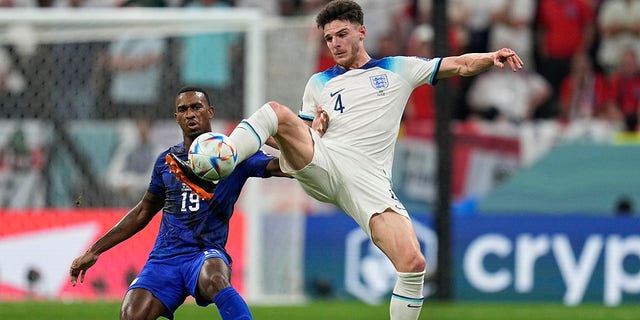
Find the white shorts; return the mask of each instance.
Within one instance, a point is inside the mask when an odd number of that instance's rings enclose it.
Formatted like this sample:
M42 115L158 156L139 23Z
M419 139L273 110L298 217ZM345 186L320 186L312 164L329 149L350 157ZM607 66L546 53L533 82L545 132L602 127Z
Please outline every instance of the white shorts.
M348 146L333 142L328 143L320 138L315 130L311 130L314 142L314 155L311 163L299 171L293 170L283 157L280 157L280 164L282 171L295 177L307 194L320 201L334 204L354 219L370 238L371 233L369 221L374 214L383 212L389 209L408 218L408 213L404 206L398 199L392 189L392 184L383 169L366 160L367 156Z

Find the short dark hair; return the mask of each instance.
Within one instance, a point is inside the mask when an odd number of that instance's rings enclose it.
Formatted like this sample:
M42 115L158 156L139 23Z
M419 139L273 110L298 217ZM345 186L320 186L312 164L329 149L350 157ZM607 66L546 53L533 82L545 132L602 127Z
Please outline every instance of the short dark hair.
M328 3L317 15L316 20L317 27L324 29L324 26L329 23L336 20L342 20L363 25L364 23L364 15L361 6L354 1L348 0L335 0Z
M176 95L176 97L181 94L187 92L199 92L203 94L205 96L207 104L210 106L211 106L211 102L207 93L204 89L200 87L190 86L185 86L180 89Z

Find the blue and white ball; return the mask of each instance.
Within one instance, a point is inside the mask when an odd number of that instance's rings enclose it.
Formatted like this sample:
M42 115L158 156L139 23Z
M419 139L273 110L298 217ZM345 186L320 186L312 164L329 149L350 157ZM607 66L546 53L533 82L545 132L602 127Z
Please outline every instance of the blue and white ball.
M207 132L197 137L191 145L188 154L188 162L192 170L199 176L208 180L219 180L231 174L236 165L237 159L237 154L235 149L231 143L228 136L221 133L213 132Z

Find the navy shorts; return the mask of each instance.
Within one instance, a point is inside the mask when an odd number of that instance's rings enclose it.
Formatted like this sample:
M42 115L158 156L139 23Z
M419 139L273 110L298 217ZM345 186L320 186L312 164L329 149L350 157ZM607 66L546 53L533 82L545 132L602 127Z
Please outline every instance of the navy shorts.
M168 308L168 314L162 315L173 320L173 314L178 307L183 304L186 298L190 295L196 298L197 305L206 306L214 302L211 301L204 301L196 297L197 284L198 277L205 260L213 258L221 258L229 267L229 260L226 253L217 249L209 249L191 254L184 254L174 257L162 259L149 259L146 263L138 276L133 280L128 289L141 288L148 290Z

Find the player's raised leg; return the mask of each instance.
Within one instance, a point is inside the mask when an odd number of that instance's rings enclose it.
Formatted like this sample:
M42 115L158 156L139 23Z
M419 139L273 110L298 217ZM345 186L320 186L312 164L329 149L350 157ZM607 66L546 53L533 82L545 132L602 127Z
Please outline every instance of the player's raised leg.
M241 162L252 155L265 144L268 139L273 136L281 152L280 157L285 158L292 170L298 170L310 163L313 157L313 142L309 126L286 106L273 101L265 104L247 119L243 120L232 132L229 136L230 140L238 155L237 162ZM192 171L186 163L173 154L167 154L166 163L179 180L188 185L196 194L205 199L210 199L216 187L215 183L199 177ZM322 132L326 129L329 120L325 117L322 121Z
M408 218L389 210L375 215L370 220L372 239L377 246L389 257L397 271L398 276L391 299L390 308L390 315L392 320L415 320L419 317L424 298L423 291L426 262L422 252L411 222Z
M298 170L304 167L310 163L313 157L313 142L309 126L286 106L273 101L265 104L247 119L243 120L233 131L229 136L238 154L238 162L242 161L253 154L266 142L269 137L273 136L279 146L281 153L280 157L286 159L292 169Z

